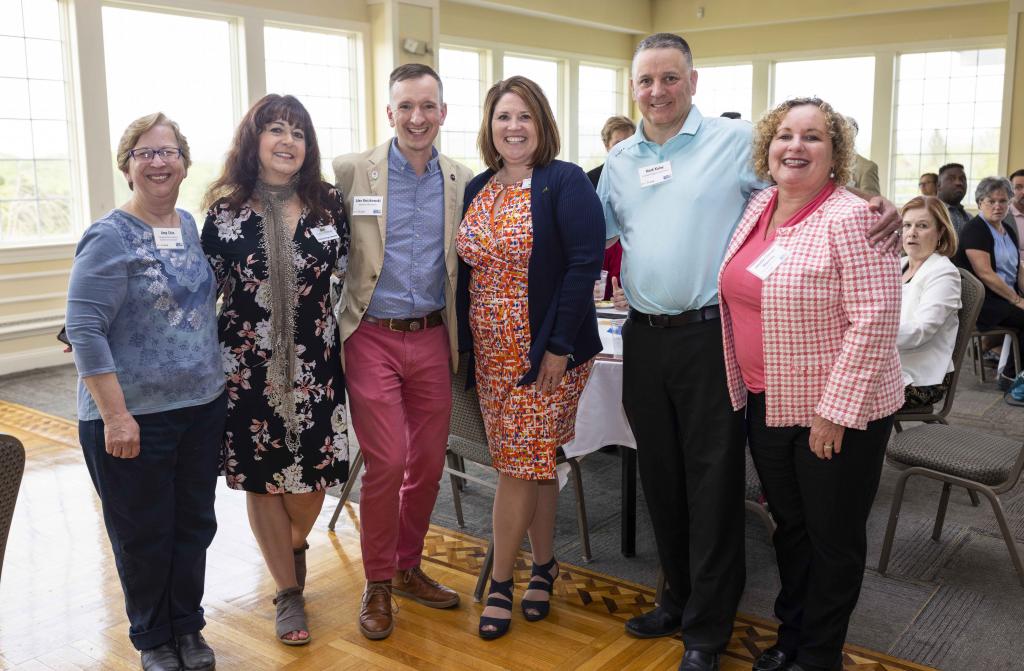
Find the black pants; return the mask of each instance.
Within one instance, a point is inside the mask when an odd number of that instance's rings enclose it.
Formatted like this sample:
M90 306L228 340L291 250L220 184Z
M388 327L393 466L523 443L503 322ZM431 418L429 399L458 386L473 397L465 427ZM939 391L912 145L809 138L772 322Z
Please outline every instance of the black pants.
M833 669L839 661L850 617L858 601L866 560L866 522L878 488L886 447L893 423L892 416L870 422L865 430L845 429L840 452L830 460L819 459L809 448L809 427L766 427L764 394L749 394L748 401L749 446L771 512L778 526L773 538L782 586L774 610L781 623L777 645L808 669Z
M134 459L114 458L105 452L103 420L79 421L79 434L88 470L102 503L103 516L124 593L132 643L139 651L162 645L174 636L200 631L205 625L201 603L204 588L206 551L217 529L214 507L215 491L227 398L224 393L216 400L203 405L135 416L140 428L140 454Z
M733 411L728 396L719 319L671 328L656 328L631 318L623 327L623 404L637 443L639 472L654 529L659 558L668 583L661 606L682 616L683 638L687 649L718 653L727 646L745 579L744 546L744 498L745 484L744 431L742 413Z

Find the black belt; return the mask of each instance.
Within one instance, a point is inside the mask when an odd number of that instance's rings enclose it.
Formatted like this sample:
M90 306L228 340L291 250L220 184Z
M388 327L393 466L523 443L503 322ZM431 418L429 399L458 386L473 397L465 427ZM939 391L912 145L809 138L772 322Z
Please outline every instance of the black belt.
M631 308L629 312L630 320L657 328L670 328L717 319L721 318L718 304L673 315L654 315L642 313Z
M441 325L443 323L442 312L439 310L422 317L416 318L385 318L381 319L366 315L363 316L363 321L396 331L403 332L413 332L424 329Z

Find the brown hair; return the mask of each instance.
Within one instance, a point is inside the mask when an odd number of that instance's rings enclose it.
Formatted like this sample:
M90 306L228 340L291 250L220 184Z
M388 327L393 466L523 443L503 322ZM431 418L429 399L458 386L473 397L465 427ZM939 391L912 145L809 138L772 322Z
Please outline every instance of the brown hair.
M478 147L485 164L494 171L500 170L502 160L495 146L491 124L497 103L506 93L512 93L521 98L528 109L537 127L538 139L537 148L531 160L531 167L548 165L560 151L560 139L557 124L548 102L541 88L533 81L525 77L516 75L496 83L488 91L484 103L483 118L478 136Z
M392 89L396 83L411 79L418 79L424 76L432 77L437 83L439 102L443 102L443 84L441 79L437 72L428 65L416 63L409 63L397 67L391 72L389 80L389 96Z
M131 150L134 148L140 137L156 126L163 125L171 129L175 136L186 172L191 165L190 150L187 140L181 132L177 123L171 120L161 112L155 112L132 121L124 131L118 143L116 156L117 168L123 173L127 173ZM133 186L129 181L129 188L133 190Z
M238 210L252 195L260 171L259 152L260 136L267 125L279 120L284 121L303 131L305 139L305 159L298 172L297 193L303 205L309 208L315 220L325 217L322 202L325 189L321 174L320 157L315 130L307 110L295 97L288 95L268 94L254 104L242 119L237 128L220 177L210 185L204 199L205 206L210 207L217 202L223 201L232 210Z
M607 119L601 130L601 136L602 142L607 150L611 139L614 134L620 131L627 131L632 135L636 130L636 126L630 118L618 114Z
M949 217L947 208L937 196L916 196L906 203L900 210L901 219L909 210L918 209L924 209L931 215L936 222L939 233L939 238L936 248L936 252L947 257L952 257L956 252L958 244L957 235Z
M768 160L768 150L782 120L791 109L805 105L811 105L816 107L825 115L826 129L831 139L834 165L832 180L836 185L844 186L850 181L856 155L854 143L854 134L846 118L834 110L831 105L817 97L803 97L786 100L764 115L755 125L752 152L753 169L759 178L768 181L773 181L769 171Z

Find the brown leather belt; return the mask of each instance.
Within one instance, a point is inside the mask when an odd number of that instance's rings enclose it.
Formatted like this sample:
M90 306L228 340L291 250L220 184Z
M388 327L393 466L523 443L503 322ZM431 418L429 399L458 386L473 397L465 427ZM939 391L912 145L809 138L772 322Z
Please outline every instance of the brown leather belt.
M718 304L699 309L687 311L676 315L655 315L642 313L631 308L629 312L629 319L656 328L670 328L717 319L721 316Z
M413 332L441 325L443 322L442 311L438 310L423 317L415 318L386 318L380 319L367 315L363 315L363 321L394 331L403 332Z

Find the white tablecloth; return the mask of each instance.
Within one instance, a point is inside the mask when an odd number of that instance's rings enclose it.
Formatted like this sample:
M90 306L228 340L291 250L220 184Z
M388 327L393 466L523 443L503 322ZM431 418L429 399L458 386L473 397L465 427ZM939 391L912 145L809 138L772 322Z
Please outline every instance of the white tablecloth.
M610 359L598 358L595 363L591 376L580 399L576 422L576 438L562 448L567 457L578 457L594 452L607 445L624 445L635 449L636 443L627 421L621 402L622 392L622 359Z

